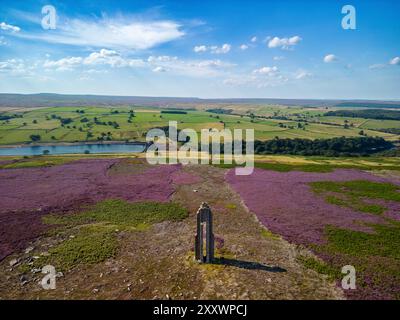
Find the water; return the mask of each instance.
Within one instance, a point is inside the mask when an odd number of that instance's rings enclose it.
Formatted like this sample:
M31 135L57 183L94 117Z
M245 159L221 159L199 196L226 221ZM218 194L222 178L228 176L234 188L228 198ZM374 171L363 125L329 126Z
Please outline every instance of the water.
M3 147L0 148L0 156L27 156L40 155L44 154L45 149L49 151L48 155L49 154L57 155L64 154L83 154L89 152L90 154L107 153L136 153L143 152L145 148L145 145L135 144L122 144L93 144L83 145L85 144L77 145L62 145L40 146Z

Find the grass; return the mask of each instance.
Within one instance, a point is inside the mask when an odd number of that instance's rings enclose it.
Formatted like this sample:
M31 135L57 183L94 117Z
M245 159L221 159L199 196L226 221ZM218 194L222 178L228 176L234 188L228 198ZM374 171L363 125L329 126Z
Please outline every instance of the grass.
M364 256L378 256L400 260L400 222L396 221L390 221L390 223L386 225L376 224L367 224L376 232L370 233L337 228L329 226L326 231L330 249L335 251L353 256L363 257Z
M327 124L310 123L304 129L298 129L296 120L307 118L312 122L312 112L304 108L269 107L267 112L259 111L260 115L267 115L272 116L275 112L290 118L290 121L274 119L264 119L258 118L252 119L244 113L240 116L240 107L234 107L236 115L220 115L198 110L191 110L184 114L161 114L162 109L153 108L125 107L118 108L98 107L56 107L31 110L22 111L23 118L10 119L8 123L0 122L0 144L14 144L30 142L30 134L41 134L41 142L49 142L53 143L62 142L87 141L96 141L102 132L110 132L113 140L123 141L127 139L144 141L145 134L150 128L167 126L169 121L177 121L179 129L192 128L198 132L202 129L216 128L221 129L225 127L231 129L237 128L242 129L254 128L255 132L255 138L262 140L272 139L276 136L283 138L328 138L344 136L358 136L360 129L356 127L347 129L337 126L338 119L332 120L332 126L327 119ZM377 131L373 131L365 129L366 133L372 136L381 136L391 139L398 139L398 136ZM51 117L58 116L64 118L71 118L72 122L62 127L60 121ZM372 126L377 130L394 125L383 121ZM115 121L119 123L119 127L101 124ZM129 110L134 110L136 116L129 120ZM283 123L288 124L287 129L279 126ZM87 138L87 132L93 133L92 137ZM77 109L85 111L77 114ZM81 122L85 117L89 122ZM254 108L255 114L259 112ZM96 117L98 122L93 122Z
M264 228L262 228L260 233L262 237L270 239L280 239L280 237L279 236Z
M280 159L280 156L274 156L265 156L266 160L262 160L263 156L258 156L254 164L255 168L280 172L300 171L305 172L309 172L324 173L331 172L337 169L354 169L371 171L376 170L387 170L400 171L400 163L392 162L387 158L368 159L368 161L361 159L352 159L350 164L348 159L337 159L335 158L331 159L319 157L314 158L308 157L295 156L288 158ZM228 164L221 163L213 165L213 166L225 169L240 167L236 163Z
M77 214L67 215L62 216L56 215L49 215L44 217L44 222L48 224L73 225L80 225L90 223L104 223L121 227L137 227L142 228L143 226L168 220L171 221L178 221L187 217L188 213L186 209L175 203L142 202L134 203L130 203L123 200L115 199L111 199L102 201L85 211Z
M14 162L8 164L2 165L0 165L0 169L10 169L25 168L46 167L63 164L69 161L67 159L59 158L55 158L51 159L47 158L40 159L42 158L33 158L31 159L26 159L18 160Z
M232 210L236 209L237 208L236 204L230 203L229 203L225 205L225 208Z
M116 255L118 251L118 243L117 234L120 230L133 231L145 231L151 224L164 221L180 221L188 216L188 211L176 203L163 203L151 202L129 203L125 201L112 199L102 201L82 212L74 214L61 216L57 215L47 215L42 218L44 223L59 226L60 228L57 233L66 236L71 233L67 230L72 230L76 235L65 240L55 247L50 249L47 256L41 256L34 264L35 268L48 264L54 265L59 270L65 271L70 270L81 264L87 265L99 263ZM20 270L30 269L23 265Z
M366 224L374 230L370 233L339 228L334 226L327 226L325 232L327 243L313 248L315 252L323 257L324 262L308 257L301 257L297 259L306 267L322 274L326 274L331 279L341 280L344 275L340 271L344 265L351 265L355 267L356 273L356 282L357 290L354 292L348 292L350 295L355 294L357 299L400 299L400 245L400 221L388 220L386 224Z
M356 197L360 198L362 197L374 199L380 199L400 202L400 187L390 183L386 183L374 182L366 180L356 180L352 181L338 182L329 181L325 181L315 182L311 183L314 192L320 193L323 192L327 192L344 193Z
M276 163L256 162L255 167L260 169L276 171L281 172L300 171L307 172L330 172L335 169L335 167L330 165L318 164L294 164Z
M374 224L367 224L375 231L370 233L337 228L330 226L326 228L326 232L328 243L320 249L330 254L333 258L330 264L339 267L349 263L355 267L357 276L357 287L363 290L365 295L360 298L369 299L378 297L381 299L400 299L400 245L400 222L391 220L386 225Z
M350 208L356 211L373 214L380 215L384 213L386 209L383 205L377 204L366 203L365 199L392 201L400 202L400 189L398 186L388 183L381 183L364 180L356 180L354 181L339 182L327 181L322 181L310 183L313 192L325 195L325 199L328 203L336 205Z
M371 228L371 232L365 232L340 228L333 226L327 226L325 230L326 244L314 247L315 251L323 256L332 268L340 268L345 265L351 264L356 268L357 276L357 287L362 290L357 292L357 298L370 299L400 299L400 221L385 218L385 223L379 224L364 223ZM381 183L362 180L339 182L326 181L310 183L315 192L325 195L328 202L333 204L350 208L362 212L380 215L387 209L381 205L366 203L365 199L373 200L400 201L399 187L389 183ZM318 269L322 267L309 261L310 266Z
M307 268L315 271L321 274L328 275L329 279L333 280L339 278L341 274L339 270L332 266L322 261L316 259L312 257L307 257L301 256L296 259Z
M361 201L357 198L352 197L344 198L345 199L330 195L325 197L325 199L328 203L340 206L347 207L348 207L357 211L379 215L383 214L386 209L386 208L380 205L374 204L366 204Z
M57 270L67 271L81 264L85 264L87 265L99 263L116 255L118 248L118 244L115 231L112 231L106 228L93 226L88 226L81 229L76 237L66 240L53 249L48 250L49 256L41 256L34 264L42 266L48 264L54 265Z

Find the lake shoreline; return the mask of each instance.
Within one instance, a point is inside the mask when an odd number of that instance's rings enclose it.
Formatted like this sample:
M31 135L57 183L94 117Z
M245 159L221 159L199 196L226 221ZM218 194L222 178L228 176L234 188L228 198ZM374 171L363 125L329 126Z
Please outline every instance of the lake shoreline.
M9 146L0 148L0 156L24 156L47 155L51 154L55 155L78 154L99 154L106 153L110 154L121 153L137 153L146 151L149 145L145 143L108 141L106 142L72 143L46 144L34 144L13 146Z
M12 144L8 144L0 145L0 149L3 148L10 148L31 147L42 147L63 146L86 145L90 146L91 145L96 145L100 144L107 145L124 144L129 145L138 145L146 147L148 143L144 142L136 142L114 141L83 141L81 142L61 142L57 143L57 142L53 143L49 142L43 143L28 143Z

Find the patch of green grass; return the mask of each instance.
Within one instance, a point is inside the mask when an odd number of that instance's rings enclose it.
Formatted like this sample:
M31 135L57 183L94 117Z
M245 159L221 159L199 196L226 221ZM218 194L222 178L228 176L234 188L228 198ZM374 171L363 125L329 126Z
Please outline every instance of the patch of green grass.
M260 168L266 170L271 170L281 172L297 171L310 172L331 172L335 167L331 165L321 164L294 164L276 163L256 162L255 165L256 168Z
M308 257L300 256L300 257L296 259L301 263L307 268L315 271L321 274L327 275L331 280L335 279L339 277L340 277L340 270L338 270L332 266L329 265L312 257Z
M113 257L117 253L118 247L115 231L112 231L108 228L92 226L88 226L81 229L76 237L66 240L57 246L48 251L49 255L47 256L41 256L34 264L38 266L43 266L47 264L50 264L55 266L57 270L67 271L81 264L94 264L102 262L109 258Z
M400 202L400 189L398 186L388 183L382 183L365 180L356 180L354 181L339 182L329 181L322 181L310 183L312 190L318 194L325 194L325 200L331 204L347 207L357 211L379 215L383 214L387 208L379 204L366 203L364 199L370 199Z
M9 169L26 168L45 167L53 166L57 164L61 164L63 162L51 160L53 161L45 160L34 160L30 161L20 161L0 166L1 169Z
M329 248L335 251L354 256L377 256L397 259L400 260L400 222L396 221L390 221L390 223L386 225L380 224L369 224L367 225L373 228L374 232L370 233L337 228L331 226L327 227L326 232L329 242Z
M50 224L79 225L91 223L104 223L122 227L133 227L143 229L147 225L168 220L173 221L180 221L188 216L187 210L175 203L143 202L131 203L118 199L108 199L100 202L83 212L76 214L60 216L54 215L48 215L43 218L44 223Z
M262 228L260 234L261 232L261 236L265 238L274 239L279 239L279 236L264 228Z
M324 173L331 172L337 169L347 169L370 170L391 170L398 171L400 170L400 166L392 165L387 165L383 166L378 163L375 165L349 165L345 164L341 165L335 164L325 163L321 161L320 163L310 163L306 164L294 163L264 162L257 161L254 163L254 167L266 170L270 170L280 172L288 172L292 171L311 172ZM225 169L240 167L237 163L227 164L222 163L213 165L213 166Z
M374 214L379 215L383 214L385 212L386 208L380 205L376 204L366 204L358 199L353 197L349 197L345 199L341 199L341 198L334 196L330 195L325 197L325 199L328 203L340 206L349 207L357 211Z
M357 274L357 288L368 293L367 298L378 296L385 297L385 299L399 299L400 277L400 246L398 245L400 240L400 221L388 220L386 224L366 224L372 228L372 232L364 232L339 228L335 226L326 226L327 244L320 247L318 250L330 255L333 259L329 262L338 268L349 263L355 267ZM359 294L364 294L360 290Z
M311 172L331 172L335 167L330 165L322 164L288 164L284 163L262 162L255 162L254 164L255 168L258 168L266 170L270 170L280 172L298 171ZM213 165L213 166L221 168L226 169L234 168L243 166L244 165L239 165L235 163L227 164L222 163Z
M339 182L327 181L323 181L310 183L313 189L316 193L327 192L344 193L357 197L362 197L376 199L381 199L400 202L400 187L390 183L386 183L374 182L366 180L356 180L352 181Z
M96 264L114 256L117 252L118 248L118 242L116 236L117 230L128 230L143 231L147 229L151 224L168 220L173 221L182 220L188 216L187 210L175 203L142 202L136 203L130 203L122 200L114 199L102 201L80 213L62 216L58 215L47 215L42 218L44 223L48 224L62 226L57 229L57 234L62 234L66 236L71 233L68 228L72 228L72 230L79 230L76 236L67 239L48 251L49 255L40 257L35 263L35 267L41 267L46 264L50 264L55 266L57 270L69 270L81 264Z
M225 208L233 210L237 208L236 204L230 203L229 203L225 205Z

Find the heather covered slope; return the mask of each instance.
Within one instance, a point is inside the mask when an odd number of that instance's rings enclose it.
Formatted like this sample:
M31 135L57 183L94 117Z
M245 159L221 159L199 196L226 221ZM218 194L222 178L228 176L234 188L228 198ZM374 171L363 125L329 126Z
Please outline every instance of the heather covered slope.
M300 249L266 230L243 205L240 198L224 180L224 170L209 165L179 167L172 174L174 193L168 202L128 202L124 200L104 200L71 214L43 215L43 222L48 224L51 230L28 243L18 251L0 262L0 299L205 299L343 299L343 293L327 277L304 267L296 258L301 255L311 255L307 250ZM200 265L194 261L194 237L196 230L196 212L200 203L207 200L213 211L216 246L216 260L214 264ZM146 165L124 161L115 165L107 171L108 175L141 176L147 169ZM43 276L39 269L49 263L64 274L57 279L57 288L53 290L43 290L39 283ZM152 218L146 213L156 213L156 219L144 226L137 224ZM187 215L179 214L185 208Z
M205 165L173 166L151 166L139 158L98 158L78 160L66 157L52 157L50 165L42 157L19 160L0 170L0 199L4 205L0 212L0 298L59 298L150 299L154 298L203 299L340 299L344 297L340 287L341 267L348 264L356 266L358 290L345 293L351 299L398 299L400 279L400 256L398 247L400 232L399 173L382 170L372 173L354 169L340 169L327 173L327 167L303 166L306 170L315 169L319 172L300 172L300 165L290 166L297 170L286 172L289 166L262 166L282 170L278 172L257 168L252 176L235 176L234 171ZM193 240L196 228L196 211L202 201L207 201L213 210L217 252L216 264L201 266L193 262ZM54 265L65 274L58 282L57 290L49 292L42 290L38 283L41 277L40 268L47 264ZM84 271L88 278L81 278ZM361 160L364 168L367 160ZM25 168L19 166L41 166Z
M252 176L236 176L233 169L226 173L226 180L241 197L250 211L256 214L261 223L273 232L281 235L290 242L304 245L311 249L327 263L329 267L310 261L306 261L307 265L326 272L339 281L342 276L339 271L346 265L355 265L358 277L358 290L345 292L350 298L363 299L400 299L400 253L398 245L400 238L400 185L396 178L379 176L369 173L356 170L339 170L329 173L310 173L295 171L285 173L256 169Z
M170 166L148 166L144 164L137 163L134 170L127 172L119 170L119 164L125 160L111 159L92 159L75 161L58 166L39 168L7 169L0 170L0 201L2 205L0 209L0 260L16 250L24 248L27 242L38 236L47 228L41 221L41 216L51 213L65 212L78 209L88 204L92 204L105 199L117 198L129 201L144 201L149 200L161 202L168 201L174 190L174 182L182 183L191 178L186 175L182 177L178 174L181 169L180 165Z
M319 181L337 181L366 180L380 182L385 182L389 179L356 170L337 170L331 173L311 173L295 171L284 173L267 170L257 169L251 176L236 176L233 169L228 172L226 178L233 188L239 193L250 210L256 214L260 221L273 231L280 234L289 240L305 244L323 242L324 227L328 225L365 231L371 230L358 222L379 223L384 223L384 217L366 214L327 203L323 198L316 195L312 192L309 183ZM392 204L386 215L400 220L400 204Z

